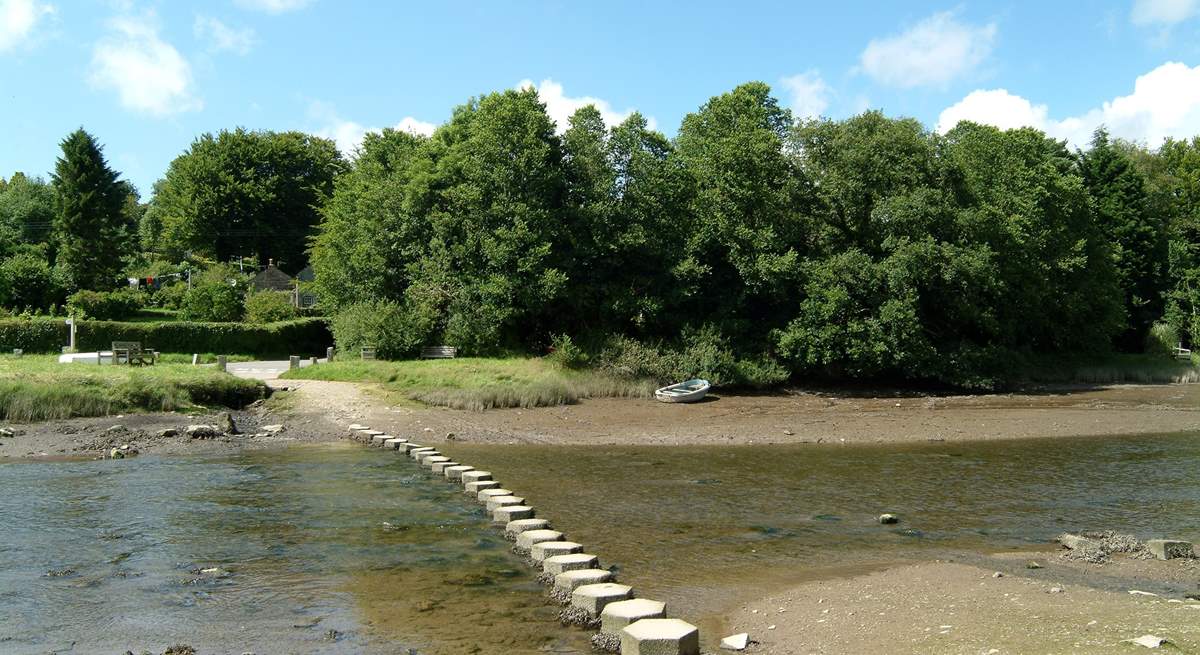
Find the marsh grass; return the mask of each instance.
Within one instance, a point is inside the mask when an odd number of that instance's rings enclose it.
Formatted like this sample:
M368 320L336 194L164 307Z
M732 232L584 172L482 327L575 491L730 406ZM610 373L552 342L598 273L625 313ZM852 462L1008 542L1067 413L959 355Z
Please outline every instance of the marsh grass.
M571 404L587 398L612 397L649 398L656 387L652 381L620 378L590 371L567 370L543 359L529 358L461 358L449 360L399 361L394 362L349 360L289 371L282 377L294 379L313 379L378 383L387 391L426 404L479 411L496 408L525 408Z
M1159 355L1114 354L1097 361L1086 362L1070 359L1045 359L1027 369L1025 376L1030 382L1041 383L1117 384L1145 384L1200 383L1200 359L1195 356L1190 360L1181 360Z
M266 389L262 382L237 378L211 368L177 364L160 364L148 367L139 367L81 364L59 364L54 356L28 355L20 358L8 356L0 357L0 419L12 421L31 421L105 415L138 411L173 411L208 405L242 407L266 395Z

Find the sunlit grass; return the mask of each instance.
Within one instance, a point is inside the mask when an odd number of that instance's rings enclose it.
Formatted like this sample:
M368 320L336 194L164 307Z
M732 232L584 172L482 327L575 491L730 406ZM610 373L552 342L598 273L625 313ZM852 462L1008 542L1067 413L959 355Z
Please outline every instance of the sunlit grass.
M30 421L145 411L173 411L208 405L240 407L266 395L265 385L258 381L241 379L209 367L167 363L144 367L83 364L59 364L55 355L27 355L19 358L8 356L0 357L0 419L12 421Z
M1200 362L1196 356L1189 360L1173 359L1161 356L1126 354L1113 354L1092 362L1052 358L1041 361L1025 373L1030 382L1045 383L1115 384L1147 384L1200 383Z
M645 398L651 396L656 385L650 380L629 380L587 371L570 371L538 358L460 358L447 360L400 361L396 362L348 360L288 371L283 377L293 379L311 379L378 383L387 391L428 404L470 410L520 407L524 408L570 404L586 398L613 397Z

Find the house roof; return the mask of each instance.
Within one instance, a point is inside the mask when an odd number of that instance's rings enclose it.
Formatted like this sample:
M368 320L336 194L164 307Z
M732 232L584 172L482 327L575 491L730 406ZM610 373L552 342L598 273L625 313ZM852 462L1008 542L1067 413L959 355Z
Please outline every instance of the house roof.
M273 266L269 266L250 279L250 286L256 290L268 290L287 291L292 289L292 278L279 269Z

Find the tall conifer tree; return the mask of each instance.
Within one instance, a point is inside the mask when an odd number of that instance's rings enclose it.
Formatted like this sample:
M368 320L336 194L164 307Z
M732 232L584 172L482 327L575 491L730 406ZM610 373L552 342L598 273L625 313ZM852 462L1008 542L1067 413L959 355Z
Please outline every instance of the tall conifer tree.
M121 258L128 246L122 210L128 193L128 186L120 180L118 173L109 168L104 158L101 147L89 133L80 128L61 141L62 155L57 161L53 181L57 197L57 214L55 218L55 232L58 243L57 264L64 270L73 289L107 289L114 287L122 266Z

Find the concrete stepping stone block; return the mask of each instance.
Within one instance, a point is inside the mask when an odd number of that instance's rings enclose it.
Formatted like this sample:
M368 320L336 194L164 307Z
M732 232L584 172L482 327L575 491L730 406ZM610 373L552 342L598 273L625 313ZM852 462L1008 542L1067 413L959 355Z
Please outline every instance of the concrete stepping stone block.
M579 543L568 541L546 541L536 543L530 547L530 557L536 562L542 562L547 558L552 556L564 554L579 553L583 551L583 546Z
M492 475L489 471L472 470L471 471L465 472L461 479L464 485L471 482L482 481L488 481L492 480Z
M473 471L474 467L463 465L459 465L455 466L450 466L443 469L443 473L448 481L456 481L461 480L461 478L464 473Z
M629 600L623 600L606 605L601 612L601 632L617 635L627 626L639 620L650 618L665 618L665 603L647 599L633 599Z
M510 505L508 506L500 507L492 511L493 522L505 525L512 521L522 519L534 518L536 513L533 507L525 505Z
M679 619L651 618L640 620L624 628L621 633L621 655L699 655L699 632L696 627Z
M436 475L441 475L444 477L446 469L453 466L459 466L459 463L454 461L447 461L443 462L434 462L430 467L432 472Z
M582 569L563 572L554 576L554 588L556 592L562 593L569 597L576 589L585 585L611 582L614 577L610 571L599 569Z
M597 583L599 584L584 585L574 590L571 597L571 606L586 611L591 618L598 618L605 607L612 603L628 600L632 597L632 588L626 585L614 583Z
M573 553L550 556L543 560L542 565L544 573L555 576L568 571L592 569L599 569L599 559L594 555L582 553Z
M435 449L432 450L421 452L415 458L418 463L424 465L426 459L433 457L439 457L443 456L440 452Z
M384 442L384 446L386 449L399 450L401 446L407 443L407 439L395 437Z
M351 423L347 429L352 432L365 429L369 429L369 427L367 426L355 423Z
M371 441L372 445L377 446L382 446L384 442L390 439L394 438L393 435L383 434L380 434L371 436Z
M454 465L457 465L457 462L453 462L450 458L439 454L440 455L425 456L419 460L420 464L426 468L432 469L436 464L450 462ZM440 475L440 470L436 472Z
M497 481L491 480L482 480L464 484L465 493L472 495L477 497L479 492L488 489L499 488L501 484Z
M422 453L436 450L434 448L426 446L416 446L408 451L408 455L413 459L416 460L418 456Z
M501 507L516 505L524 505L525 499L521 497L510 495L505 496L492 496L486 499L486 510L490 513Z
M1159 560L1168 560L1178 558L1190 558L1195 556L1192 543L1186 541L1161 539L1153 539L1146 542L1147 549Z
M519 537L524 534L534 532L542 532L547 533L543 539L531 538L526 541L523 549L528 550L531 545L540 541L553 541L561 539L563 533L548 529L550 525L546 519L533 518L535 519L522 519L513 521L505 526L505 534L517 541L518 548L522 546Z
M477 494L477 500L482 504L486 504L487 499L493 496L504 496L513 495L513 491L498 487L493 487L480 490Z

